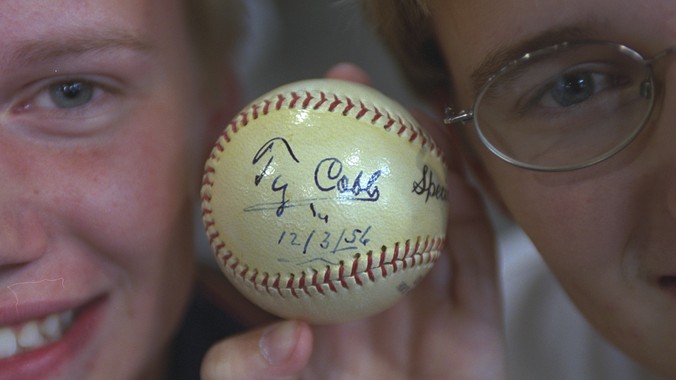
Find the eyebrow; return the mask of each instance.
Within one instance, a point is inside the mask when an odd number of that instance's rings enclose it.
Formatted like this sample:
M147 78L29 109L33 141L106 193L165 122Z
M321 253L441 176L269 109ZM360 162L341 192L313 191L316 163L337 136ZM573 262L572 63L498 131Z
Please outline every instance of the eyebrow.
M527 54L547 47L565 42L587 39L592 39L599 34L595 28L590 27L591 23L585 23L584 25L580 25L560 27L546 30L516 44L494 50L488 53L485 58L470 75L472 87L475 94L503 67Z
M125 32L114 30L105 31L97 30L78 31L61 34L57 32L47 38L19 41L16 48L8 54L9 61L19 65L24 65L47 62L67 56L98 52L116 49L123 49L135 51L145 54L151 54L153 49L151 44L135 36Z

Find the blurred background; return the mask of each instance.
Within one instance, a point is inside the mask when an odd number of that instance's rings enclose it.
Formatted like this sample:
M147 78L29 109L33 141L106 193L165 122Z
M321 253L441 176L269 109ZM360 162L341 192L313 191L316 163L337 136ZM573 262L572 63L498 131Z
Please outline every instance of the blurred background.
M297 80L322 77L329 68L339 62L353 62L364 68L372 76L375 87L407 105L417 104L401 81L398 69L362 17L357 1L313 0L247 0L250 20L257 20L249 24L248 39L243 46L240 64L240 74L245 84L244 93L247 102L280 85Z

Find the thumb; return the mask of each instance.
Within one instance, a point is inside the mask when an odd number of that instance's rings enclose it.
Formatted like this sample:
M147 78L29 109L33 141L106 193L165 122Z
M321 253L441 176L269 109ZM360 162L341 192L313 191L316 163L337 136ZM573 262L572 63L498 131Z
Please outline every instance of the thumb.
M201 373L201 378L205 380L228 379L236 380L241 379L296 379L309 360L312 350L312 330L306 323L298 321L281 321L265 328L252 331L223 340L210 348L202 362Z

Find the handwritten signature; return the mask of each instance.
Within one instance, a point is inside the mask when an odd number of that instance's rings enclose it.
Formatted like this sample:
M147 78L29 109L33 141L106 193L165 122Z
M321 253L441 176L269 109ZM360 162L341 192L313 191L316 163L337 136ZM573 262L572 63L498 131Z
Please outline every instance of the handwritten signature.
M323 192L329 192L335 190L341 195L346 196L351 200L375 202L380 198L380 192L376 183L382 173L379 169L371 175L365 184L362 183L363 170L358 173L354 180L350 180L347 176L343 174L343 164L338 158L327 158L320 161L315 170L314 177L316 186Z
M267 176L273 176L272 165L276 158L272 150L277 146L281 145L283 150L282 155L288 155L296 164L300 163L287 140L281 137L276 137L265 142L255 155L252 161L252 165L256 165L267 156L268 160L260 173L255 175L254 182L255 186L259 186L263 179ZM285 209L289 207L289 201L285 195L289 185L282 180L282 175L280 174L273 178L271 185L271 190L275 193L281 193L281 201L277 203L261 205L257 208L255 207L244 211L252 211L259 210L262 205L266 209L271 205L276 206L276 215L280 218L283 214Z
M425 195L425 204L431 198L438 200L447 200L447 190L443 185L435 183L433 173L427 165L424 165L422 171L422 178L418 181L414 181L413 184L412 192L418 195Z
M343 164L339 159L331 157L322 159L315 167L314 176L314 183L320 193L336 193L338 198L326 195L310 199L289 199L288 192L290 185L281 169L292 171L297 169L287 166L282 166L282 163L300 164L300 160L292 148L288 140L282 137L275 137L265 142L256 153L251 161L253 166L257 168L254 178L254 185L258 187L266 183L272 193L280 195L278 200L249 206L244 209L245 212L275 210L276 217L282 217L285 210L302 205L310 205L313 215L323 219L328 219L327 215L319 215L315 209L314 203L336 199L371 202L376 202L380 197L380 190L377 183L382 173L379 169L369 176L362 170L352 179L345 173Z

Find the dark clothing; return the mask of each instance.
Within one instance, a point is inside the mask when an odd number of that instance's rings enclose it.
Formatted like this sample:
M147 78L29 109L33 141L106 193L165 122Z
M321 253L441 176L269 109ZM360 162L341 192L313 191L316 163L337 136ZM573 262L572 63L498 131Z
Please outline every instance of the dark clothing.
M201 362L208 349L214 344L224 338L244 331L245 327L241 322L232 318L225 309L217 305L217 299L210 296L205 287L198 285L194 292L186 314L179 330L172 344L172 352L169 367L169 380L199 380Z

